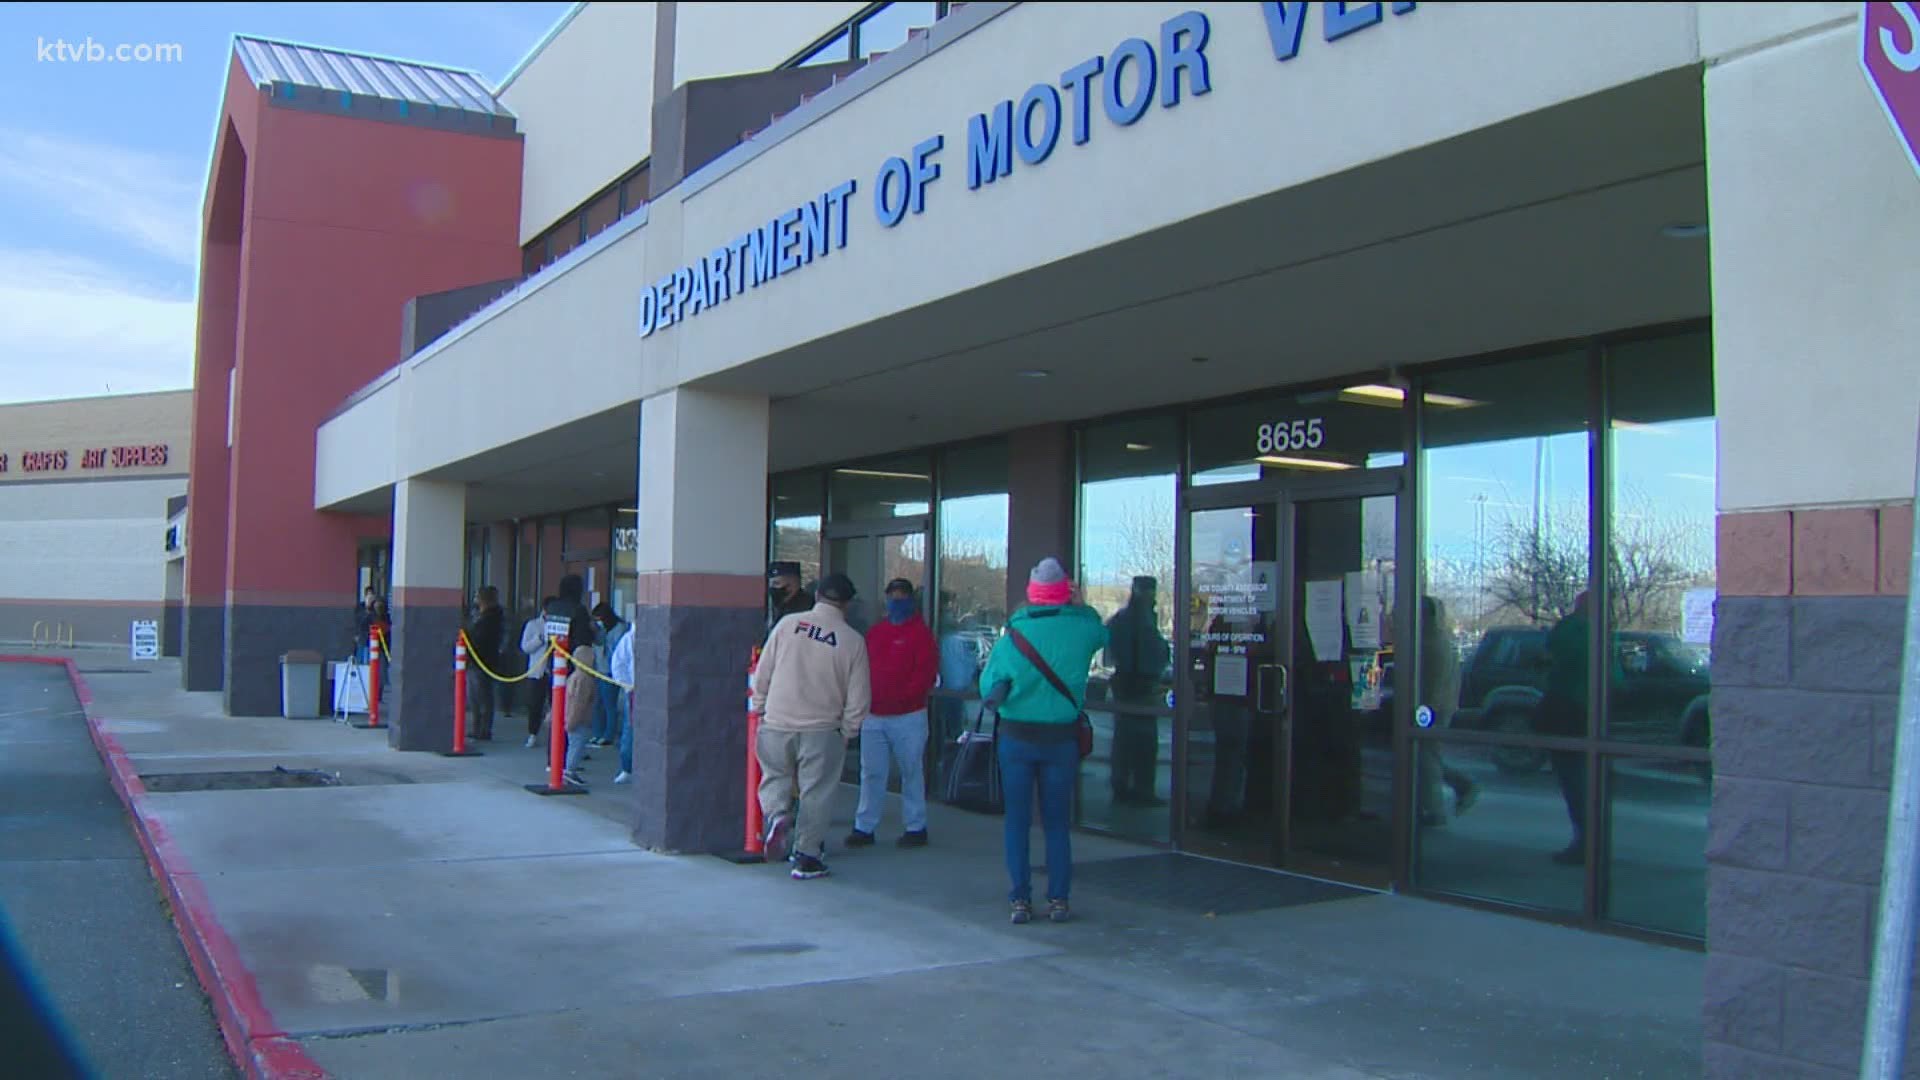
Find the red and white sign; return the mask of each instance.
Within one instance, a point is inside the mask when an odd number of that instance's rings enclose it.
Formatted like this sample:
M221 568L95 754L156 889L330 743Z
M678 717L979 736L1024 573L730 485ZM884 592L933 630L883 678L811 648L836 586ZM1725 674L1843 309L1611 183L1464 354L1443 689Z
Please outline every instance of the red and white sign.
M1920 7L1913 2L1868 2L1863 5L1861 64L1866 76L1903 145L1910 164L1920 173L1920 94Z

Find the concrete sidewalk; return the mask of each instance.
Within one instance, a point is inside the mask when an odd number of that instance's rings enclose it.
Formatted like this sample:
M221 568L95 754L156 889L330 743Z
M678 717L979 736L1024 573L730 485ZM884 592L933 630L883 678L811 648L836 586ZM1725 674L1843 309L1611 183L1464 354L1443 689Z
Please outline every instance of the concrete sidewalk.
M167 775L290 768L340 771L343 786L276 790L146 791L140 804L193 874L256 986L270 1024L336 1077L917 1075L974 1079L1013 1072L1187 1076L1386 1077L1674 1077L1699 1073L1700 955L1410 898L1356 893L1085 836L1076 837L1075 924L1008 926L996 820L935 807L930 850L896 851L897 809L890 807L878 849L841 853L854 793L844 790L827 881L795 883L780 868L641 852L628 839L628 789L611 786L612 750L596 751L586 798L540 799L519 787L542 777L543 752L525 749L504 717L484 757L460 760L388 751L385 736L328 722L221 717L218 696L181 693L174 665L83 664L99 724L155 789Z

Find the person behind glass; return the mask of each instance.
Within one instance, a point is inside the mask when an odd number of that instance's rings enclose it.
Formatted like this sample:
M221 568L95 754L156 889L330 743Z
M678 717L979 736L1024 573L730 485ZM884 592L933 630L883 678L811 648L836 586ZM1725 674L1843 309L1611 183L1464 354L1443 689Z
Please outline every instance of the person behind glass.
M844 610L856 595L853 583L843 574L829 574L818 586L818 602L807 612L787 615L777 622L764 647L753 678L749 711L761 717L754 749L762 772L758 795L766 826L763 849L770 860L780 858L791 848L794 880L826 877L825 836L848 745L859 734L871 703L870 669L865 640L846 621ZM798 816L792 813L797 796Z
M1450 727L1460 694L1460 669L1449 620L1440 601L1430 595L1421 597L1421 692L1417 703L1430 710L1431 728L1439 729ZM1422 740L1417 743L1419 757L1420 823L1427 826L1445 825L1449 816L1444 792L1450 788L1454 794L1453 816L1465 814L1479 797L1476 783L1464 772L1447 764L1438 741Z
M1586 736L1590 630L1589 594L1582 591L1575 600L1572 610L1550 630L1545 644L1548 667L1545 686L1535 725L1540 734L1576 738ZM1552 857L1560 865L1583 865L1585 860L1586 816L1586 764L1583 752L1576 750L1553 750L1548 753L1560 786L1572 828L1570 844Z
M551 695L550 665L551 661L545 630L545 611L557 603L557 597L547 596L540 607L523 625L519 646L527 659L526 678L521 684L527 694L526 709L528 732L525 747L531 749L537 745L542 723Z
M804 614L811 610L815 600L801 585L802 566L798 561L777 561L769 565L769 588L770 612L767 625L768 633L783 618L789 615Z
M898 847L922 847L928 844L924 760L929 731L927 703L937 675L933 633L916 610L913 585L905 579L895 579L886 586L886 619L866 631L866 641L872 689L870 713L862 728L860 793L853 829L844 842L848 848L872 846L882 813L890 767L897 765L901 778L901 805L904 829Z
M1110 686L1117 703L1148 708L1159 703L1161 679L1171 657L1169 641L1158 631L1155 607L1157 580L1150 576L1134 577L1128 603L1107 622L1109 641L1106 652L1113 670ZM1111 783L1114 803L1147 806L1165 806L1156 791L1159 723L1156 716L1121 712L1115 714L1111 758Z
M490 585L479 589L477 599L478 609L467 629L467 642L472 654L469 659L469 679L475 711L471 735L477 741L491 741L493 725L497 710L496 683L485 671L499 671L506 632L504 611L500 608L498 589Z
M1056 923L1068 921L1071 880L1071 814L1080 761L1077 722L1085 703L1087 678L1094 656L1108 644L1108 631L1092 609L1074 602L1074 588L1057 558L1047 557L1031 571L1027 592L1028 604L1009 617L1006 633L996 642L980 678L981 695L999 710L996 743L1005 796L1004 840L1012 923L1023 924L1032 918L1030 843L1034 790L1038 786L1048 874L1049 918ZM1014 642L1017 632L1068 691L1064 696Z
M593 731L589 745L600 747L612 746L620 738L624 698L621 694L614 692L617 688L604 686L597 689L606 692L598 693ZM601 655L610 655L631 629L613 610L609 604L603 602L594 607L592 614L601 633Z

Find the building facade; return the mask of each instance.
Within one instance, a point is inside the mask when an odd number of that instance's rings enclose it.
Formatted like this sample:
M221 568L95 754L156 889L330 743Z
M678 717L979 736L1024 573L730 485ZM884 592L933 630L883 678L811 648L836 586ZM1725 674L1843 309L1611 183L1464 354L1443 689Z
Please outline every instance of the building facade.
M156 623L165 655L178 655L185 533L179 517L186 501L191 392L175 391L0 406L0 642L131 646L134 623Z
M448 105L452 75L408 64L386 86L355 84L327 51L240 41L208 198L208 272L236 285L203 298L187 592L189 686L223 685L235 712L270 712L268 652L325 648L365 584L391 590L395 613L394 746L439 750L451 734L446 657L466 597L490 583L523 615L571 571L635 623L635 842L673 852L725 848L741 834L742 675L764 626L767 561L849 573L869 600L893 576L918 581L942 647L935 722L943 740L979 714L973 678L1038 558L1057 554L1116 633L1092 680L1096 743L1076 804L1081 827L1179 849L1705 947L1709 1075L1838 1075L1857 1051L1888 772L1920 400L1916 358L1920 186L1861 75L1858 4L741 4L580 4L501 85ZM332 252L319 227L370 213L391 248ZM290 284L317 259L338 257L324 295ZM420 210L419 169L445 187L444 216ZM327 154L274 132L325 131ZM463 118L438 128L417 115L435 105Z

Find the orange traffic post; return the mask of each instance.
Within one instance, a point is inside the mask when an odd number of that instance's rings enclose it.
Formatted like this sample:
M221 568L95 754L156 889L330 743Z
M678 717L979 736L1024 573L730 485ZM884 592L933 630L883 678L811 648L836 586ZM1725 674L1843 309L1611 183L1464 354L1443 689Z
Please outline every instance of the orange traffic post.
M465 731L467 708L467 648L463 631L457 638L454 648L454 693L452 751L443 751L440 755L453 757L482 756L483 752L467 748Z
M748 698L746 714L746 776L745 831L743 850L736 853L722 853L722 857L738 864L762 863L766 861L764 846L764 820L757 793L760 785L761 773L756 751L757 735L760 718L752 709L751 694L752 682L761 653L761 647L755 647L752 652L747 674Z
M369 672L366 690L368 718L365 723L352 723L353 727L361 729L377 729L381 727L380 714L380 689L384 643L379 627L376 623L370 628L368 636L369 656Z
M565 720L566 692L569 665L567 639L563 634L557 635L552 633L553 628L550 624L549 633L552 643L552 688L551 711L548 721L549 753L549 776L546 785L526 785L526 789L539 795L585 795L589 789L567 783L563 774L567 739Z

